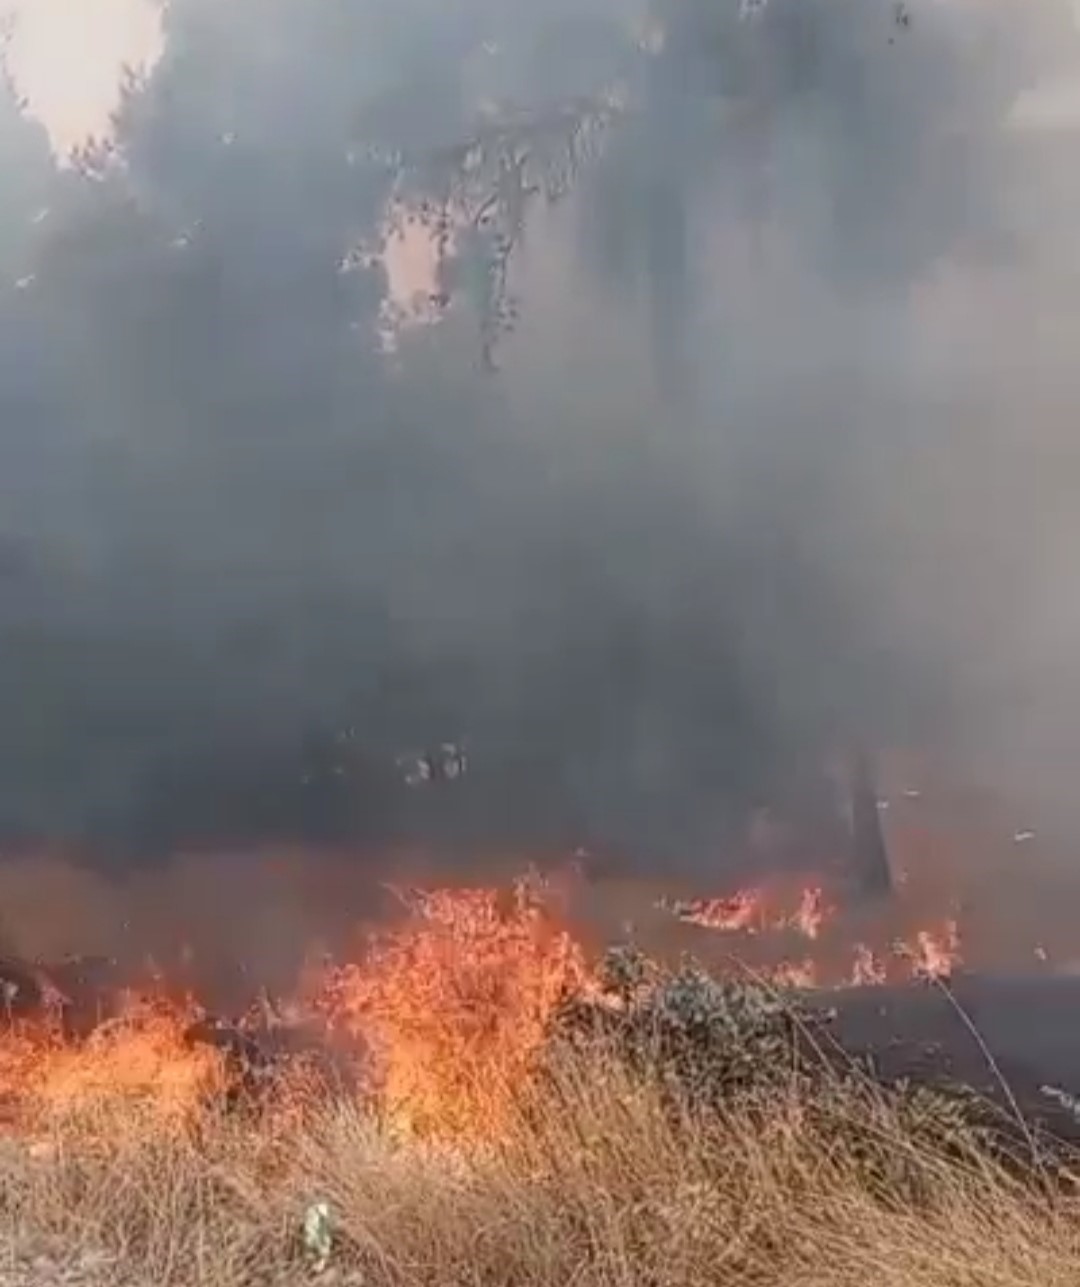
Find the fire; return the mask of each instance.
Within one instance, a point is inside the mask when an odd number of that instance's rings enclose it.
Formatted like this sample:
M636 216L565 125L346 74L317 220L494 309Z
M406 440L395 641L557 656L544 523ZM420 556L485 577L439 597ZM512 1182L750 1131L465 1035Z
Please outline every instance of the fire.
M80 1004L52 985L50 978L77 981L78 971L9 962L7 1012L0 1014L0 1125L38 1135L74 1115L112 1133L151 1120L182 1129L237 1085L237 1048L295 1038L312 1044L285 1056L296 1070L305 1054L346 1060L350 1083L404 1133L483 1140L504 1127L547 1039L553 1018L564 999L590 990L593 981L584 950L566 928L565 905L578 895L580 884L526 880L507 888L438 889L400 893L401 917L367 936L359 957L338 964L310 959L290 989L272 999L261 990L247 1015L221 1029L193 996L168 995L169 970L161 971L138 994L108 993L105 1022L72 1023ZM961 961L961 933L955 919L915 922L901 898L881 912L875 925L852 919L819 884L772 883L719 898L660 904L681 920L740 939L724 968L746 970L786 988L864 986L948 977ZM288 1082L275 1053L272 1062L275 1087Z
M395 1123L412 1132L452 1134L498 1129L544 1041L551 1016L560 1002L586 979L582 950L556 923L535 890L520 882L508 895L489 889L411 893L404 898L409 918L402 927L375 937L363 963L343 966L327 976L320 1005L333 1027L366 1044L372 1057L374 1077L385 1109Z
M786 930L791 930L815 941L834 910L827 905L823 888L815 885L799 889L793 901L781 890L759 887L738 891L729 897L694 899L662 904L686 923L721 931L760 934Z
M888 981L887 963L863 942L855 945L851 979L852 985L857 987L883 985Z
M755 932L762 918L761 894L756 890L738 891L731 897L721 898L685 900L670 905L671 909L680 920L706 928L729 932Z
M779 883L740 890L728 896L659 903L683 922L727 934L745 936L745 949L768 954L768 942L775 938L777 945L771 961L761 971L779 985L806 988L881 985L912 978L939 979L950 977L962 961L959 929L955 920L881 936L876 946L863 940L818 883L795 889ZM797 963L786 959L780 946L784 936L798 935L814 945L814 954ZM910 909L901 900L888 908L888 916L910 922Z
M812 886L803 890L800 898L799 905L789 922L789 926L796 929L809 939L814 940L818 938L829 911L825 906L823 892L820 887Z
M958 928L955 921L946 921L943 931L937 934L927 930L920 930L915 936L915 950L912 955L916 974L923 977L934 978L948 977L952 973L960 959Z
M819 986L819 973L814 961L807 959L797 963L784 962L768 971L768 978L776 987L802 989L811 989Z
M181 1125L192 1120L201 1106L223 1090L226 1077L221 1053L208 1046L187 1042L184 1035L193 1015L190 1006L146 998L132 998L122 1014L98 1026L85 1041L74 1043L50 1023L18 1022L9 1025L0 1042L0 1110L9 1123L40 1130L73 1115L88 1118L105 1113L112 1131L119 1120L142 1120L147 1112L164 1124Z
M214 1022L192 997L168 998L164 977L147 993L118 1000L119 1016L97 1024L83 1040L71 1035L61 1006L9 1019L0 1029L0 1122L40 1134L58 1121L76 1116L111 1133L127 1119L145 1125L149 1113L164 1124L183 1126L195 1120L201 1107L220 1098L237 1083L231 1043L243 1045L250 1030L306 1025L313 1041L350 1059L364 1093L398 1129L414 1134L478 1137L500 1128L544 1043L555 1008L589 979L583 952L556 916L559 890L538 888L535 881L521 881L508 890L480 889L414 891L400 895L404 913L401 922L371 935L358 962L307 967L291 995L272 1005L265 997L216 1044ZM289 1067L302 1069L302 1056Z

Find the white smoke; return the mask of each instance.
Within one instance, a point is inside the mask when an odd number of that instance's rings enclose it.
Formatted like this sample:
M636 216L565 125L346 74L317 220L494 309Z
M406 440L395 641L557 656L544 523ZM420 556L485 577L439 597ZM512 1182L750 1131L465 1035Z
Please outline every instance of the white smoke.
M106 141L112 133L112 119L120 104L125 73L141 74L150 71L161 55L164 41L160 8L146 0L9 0L2 12L9 33L5 57L8 71L29 112L46 128L56 160L64 164L74 150L92 140Z

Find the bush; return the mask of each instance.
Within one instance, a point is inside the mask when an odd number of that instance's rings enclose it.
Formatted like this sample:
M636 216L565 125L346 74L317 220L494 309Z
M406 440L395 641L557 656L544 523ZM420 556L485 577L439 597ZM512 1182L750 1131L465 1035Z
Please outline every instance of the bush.
M717 980L691 959L670 971L662 970L632 948L610 950L602 963L595 993L571 1000L560 1013L552 1048L558 1061L568 1049L575 1057L615 1059L639 1080L658 1086L675 1115L699 1120L702 1114L736 1115L764 1124L781 1103L797 1103L803 1123L858 1170L869 1190L917 1201L926 1198L926 1157L979 1166L990 1157L1030 1167L1031 1154L1016 1146L1031 1143L1023 1123L1003 1122L999 1113L965 1089L879 1083L841 1051L829 1034L830 1012L752 978ZM894 1136L898 1126L905 1148L881 1147L884 1135Z
M662 971L634 949L625 947L609 950L598 972L598 987L589 996L572 998L558 1015L555 1041L578 1049L598 1044L639 1073L667 1084L683 1104L718 1107L740 1092L778 1085L822 1071L818 1037L828 1022L825 1012L800 1006L794 998L755 980L716 979L691 959L673 971Z

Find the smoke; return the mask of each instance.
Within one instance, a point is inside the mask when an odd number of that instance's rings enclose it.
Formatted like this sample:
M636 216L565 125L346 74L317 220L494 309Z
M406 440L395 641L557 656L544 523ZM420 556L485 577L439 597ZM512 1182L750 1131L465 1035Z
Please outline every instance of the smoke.
M599 844L674 859L716 855L755 807L839 743L948 744L1011 753L1069 744L1078 616L1070 588L1076 464L1070 425L1078 190L1075 172L1077 37L1065 2L772 0L767 5L487 4L171 0L160 59L125 91L112 142L73 170L56 165L41 127L9 103L0 124L0 399L5 430L0 447L0 825L8 836L69 839L140 851L215 838L433 839L446 848ZM495 163L495 223L454 229L454 249L421 312L443 320L407 329L385 353L387 272L367 254L392 201L438 200L478 162L465 143L491 138L544 165L556 203ZM469 771L455 782L406 785L399 756L464 743ZM601 116L591 154L564 151L560 121Z

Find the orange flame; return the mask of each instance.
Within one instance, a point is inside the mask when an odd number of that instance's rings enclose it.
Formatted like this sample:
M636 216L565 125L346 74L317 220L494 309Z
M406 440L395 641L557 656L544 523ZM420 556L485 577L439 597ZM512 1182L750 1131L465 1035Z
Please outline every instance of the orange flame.
M914 950L911 954L916 975L928 978L948 978L953 972L960 960L958 928L955 921L949 920L938 934L926 929L917 931Z
M289 998L269 1009L274 1023L288 1027L293 1013L322 1026L319 1036L342 1041L362 1076L362 1084L395 1125L411 1133L471 1138L501 1131L546 1039L553 1014L567 995L590 991L591 979L582 950L555 911L574 891L523 880L507 891L484 888L403 893L401 922L372 936L361 960L340 966L312 965ZM225 1052L187 1040L188 1027L203 1014L191 997L168 1000L160 978L87 1039L77 1043L61 1036L59 1003L46 992L46 1013L34 1020L0 1017L0 1123L39 1131L72 1114L106 1114L111 1133L125 1120L183 1125L228 1087L230 1071ZM914 977L947 978L962 960L958 923L949 920L888 937L882 925L850 924L817 883L800 888L778 882L720 898L665 905L682 920L741 936L761 975L786 988L877 985ZM912 918L900 902L887 914Z
M804 889L801 894L798 908L787 923L790 927L796 929L809 939L816 940L829 913L825 905L823 892L820 887L812 886Z
M330 972L319 1003L335 1027L366 1043L374 1058L374 1073L386 1109L395 1123L411 1131L443 1134L476 1133L479 1124L497 1130L543 1042L550 1018L562 999L585 980L584 958L578 945L553 922L547 908L524 883L507 895L488 889L412 893L405 898L410 917L404 927L376 938L365 962Z
M185 1006L141 998L132 1000L122 1015L99 1026L86 1041L76 1044L63 1038L57 1029L47 1024L11 1024L0 1039L0 1110L10 1123L42 1129L66 1117L107 1114L109 1131L115 1131L118 1122L140 1111L151 1113L164 1124L181 1125L192 1120L200 1106L224 1087L225 1073L221 1053L209 1047L186 1042L183 1035L194 1014Z
M955 920L948 920L937 928L921 927L907 934L895 935L887 945L875 947L866 942L845 933L845 921L837 907L828 901L821 886L813 883L794 892L781 886L746 888L726 897L697 899L661 904L686 923L725 933L752 936L758 941L794 932L813 943L819 955L795 964L785 959L765 967L764 973L778 984L797 987L879 985L908 978L948 978L962 961L959 931ZM910 909L899 904L890 909L890 916L910 916Z
M826 903L825 891L816 884L795 890L794 898L782 888L756 887L740 890L728 897L693 899L666 905L684 922L719 931L757 935L786 930L793 931L815 941L836 910Z

